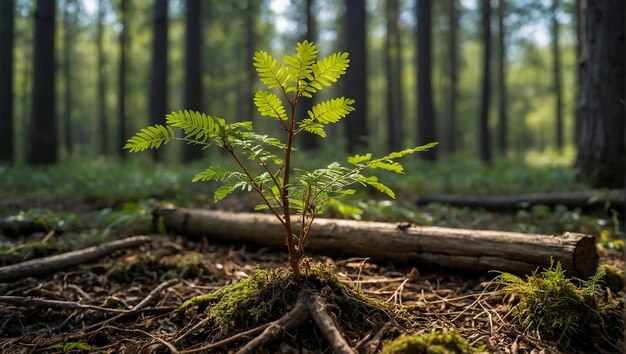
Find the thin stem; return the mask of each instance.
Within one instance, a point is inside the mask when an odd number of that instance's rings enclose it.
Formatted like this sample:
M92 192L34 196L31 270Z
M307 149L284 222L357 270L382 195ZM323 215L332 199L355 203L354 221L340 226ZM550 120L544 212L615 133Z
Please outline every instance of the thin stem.
M282 192L283 210L286 234L286 240L288 248L290 262L295 276L297 280L300 280L300 276L299 261L293 238L294 238L291 222L289 197L288 185L289 187L291 156L292 146L294 134L295 122L295 106L297 102L297 95L293 101L289 101L291 108L291 122L288 130L287 147L285 153L285 158L283 184Z
M271 204L264 194L263 194L262 190L258 185L248 170L243 163L234 152L234 150L229 146L225 144L224 147L230 154L244 172L250 181L253 187L262 198L266 204L273 213L278 220L286 227L286 220L283 220L276 210Z

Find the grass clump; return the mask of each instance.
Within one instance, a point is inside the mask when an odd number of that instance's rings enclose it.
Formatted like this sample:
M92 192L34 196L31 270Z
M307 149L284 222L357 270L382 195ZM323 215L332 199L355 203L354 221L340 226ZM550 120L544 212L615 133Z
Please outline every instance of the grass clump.
M604 324L602 311L607 310L607 304L603 301L602 280L603 274L599 273L587 280L573 280L566 277L559 261L538 274L535 272L524 280L512 274L504 273L496 278L506 286L502 290L508 294L513 295L516 302L511 309L513 321L520 324L527 333L538 332L543 335L556 340L562 344L569 345L571 340L576 336L591 330L590 324Z
M476 353L481 353L485 352L484 348L475 348L453 329L445 329L417 335L403 336L392 341L384 346L382 350L382 354L431 354Z
M321 294L331 306L341 309L337 319L341 323L348 324L349 328L366 331L376 329L387 321L391 315L389 305L381 301L369 298L356 292L336 278L331 268L321 265L311 264L303 269L301 285L297 282L292 272L284 268L269 270L256 270L250 277L235 284L224 287L212 293L196 297L186 301L180 306L179 311L184 311L197 306L201 312L209 307L209 317L228 333L249 329L276 320L289 311L296 301L299 292L305 284Z

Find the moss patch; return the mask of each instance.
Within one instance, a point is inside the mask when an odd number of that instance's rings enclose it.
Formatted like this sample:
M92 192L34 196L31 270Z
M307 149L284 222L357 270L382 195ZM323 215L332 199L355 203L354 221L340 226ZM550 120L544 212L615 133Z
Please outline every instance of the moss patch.
M193 298L183 303L179 310L184 311L192 307L199 307L200 312L209 307L209 316L228 332L245 330L261 325L279 318L290 310L295 302L299 291L305 283L320 293L331 306L340 309L337 313L339 322L357 331L375 330L393 316L391 307L384 302L369 298L356 292L336 278L332 269L321 265L311 265L304 271L303 284L298 284L290 271L283 268L272 270L257 270L248 278L236 284L228 286L209 294Z
M484 348L478 348L474 347L469 343L453 329L447 330L445 329L417 335L403 336L385 345L382 350L382 354L431 354L476 353L481 353L485 352Z
M180 278L189 278L198 277L209 272L209 268L205 263L202 255L195 252L187 252L180 254L169 255L156 252L147 252L145 253L138 253L129 255L123 258L108 262L104 266L107 270L107 278L116 281L123 282L127 282L135 280L139 278L146 278L152 281L162 281L167 279Z
M615 306L612 301L608 301L602 287L602 280L606 273L601 272L587 280L571 279L566 277L559 262L540 273L534 273L525 280L511 274L503 273L497 279L505 284L504 292L513 296L513 305L511 310L513 321L521 325L526 332L538 331L545 337L556 340L561 344L568 346L573 339L579 336L588 337L590 333L607 324L607 319L611 322L614 315ZM577 343L582 346L590 343Z

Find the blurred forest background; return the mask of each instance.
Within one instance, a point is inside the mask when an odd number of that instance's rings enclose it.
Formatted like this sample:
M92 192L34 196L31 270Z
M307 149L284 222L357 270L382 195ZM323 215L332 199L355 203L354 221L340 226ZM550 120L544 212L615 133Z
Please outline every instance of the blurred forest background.
M127 139L142 126L161 122L168 111L192 108L231 120L253 120L261 131L277 133L271 123L261 120L251 100L259 85L251 62L254 51L266 49L278 56L305 38L316 42L323 56L339 50L350 52L351 66L341 85L325 95L356 98L356 109L324 143L310 135L300 143L303 150L321 151L332 159L339 150L386 152L437 140L441 145L421 158L431 160L456 158L480 161L488 165L497 160L529 162L547 160L569 166L577 165L579 174L598 187L624 187L626 165L624 101L626 86L624 39L624 2L620 0L367 0L205 0L1 0L0 5L0 161L9 163L35 165L102 157L125 160L129 154L121 149ZM167 161L192 161L204 152L173 145L152 158Z

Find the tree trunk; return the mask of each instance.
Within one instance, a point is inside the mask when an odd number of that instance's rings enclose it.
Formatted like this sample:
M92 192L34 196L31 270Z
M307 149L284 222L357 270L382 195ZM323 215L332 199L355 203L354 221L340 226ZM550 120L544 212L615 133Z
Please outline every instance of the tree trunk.
M62 118L63 130L63 144L67 154L70 157L73 149L72 124L73 101L72 92L73 74L72 76L73 56L72 49L74 45L73 40L73 31L74 21L73 17L76 11L76 3L70 0L66 0L64 4L63 19L63 50L62 73L64 87L63 100L63 114Z
M447 133L447 148L449 152L455 152L458 146L457 143L458 136L457 135L456 120L458 92L458 78L459 64L458 45L459 23L459 5L457 0L451 0L448 17L449 25L449 35L448 48L450 64L449 80L450 82L448 122Z
M556 145L557 149L561 150L564 144L563 129L562 106L561 72L560 48L559 43L559 24L557 16L557 12L559 7L559 0L552 0L551 13L552 55L553 53L553 76L554 84L553 88L555 97L555 131Z
M367 107L368 103L367 96L366 23L366 11L365 0L345 0L346 15L345 40L345 46L346 50L350 55L350 68L348 69L344 79L345 96L356 101L354 105L355 109L345 121L344 125L348 151L353 152L366 145L366 138L368 137L367 116Z
M120 0L120 7L121 29L119 36L119 52L118 83L119 86L117 99L118 103L118 143L117 150L122 161L126 159L128 154L123 148L127 140L126 133L126 107L125 103L126 89L126 52L128 44L128 34L129 30L128 21L128 5L127 0Z
M402 67L402 60L401 41L399 27L399 6L397 0L387 0L385 4L386 25L385 58L387 92L387 145L389 151L398 151L402 149L403 145L403 108Z
M13 117L13 56L14 34L14 16L15 0L0 1L0 108L0 148L0 163L13 163L15 158L14 154L13 125L14 120Z
M149 121L153 124L165 124L165 116L167 113L167 75L168 31L168 0L154 0L153 26L152 59L150 85ZM152 149L152 156L154 161L161 161L161 151L157 149Z
M32 165L53 164L58 161L58 141L55 111L55 22L56 0L37 0L35 13L34 52L33 58L34 76L32 99L32 114L28 142L27 162Z
M105 65L105 61L103 45L105 8L104 7L104 0L98 0L97 25L97 86L98 96L97 100L99 129L100 144L99 149L101 155L107 155L109 133L108 135L108 128L106 108L106 88Z
M498 79L498 96L499 100L498 119L498 146L501 154L505 157L508 148L507 129L507 106L506 79L505 75L506 71L505 67L506 61L505 38L504 20L506 8L505 0L499 0L498 13L498 68L499 72Z
M185 41L185 70L184 105L185 109L193 110L203 112L202 97L203 90L202 83L201 56L201 36L202 32L201 23L201 0L187 0L186 4L187 6L186 30ZM183 161L188 162L201 158L203 154L200 146L187 144L184 148L183 153Z
M253 120L256 111L256 107L253 102L255 91L257 74L252 64L252 59L254 55L257 43L256 30L257 17L259 14L258 0L248 0L245 11L245 53L244 58L245 68L244 72L246 73L244 89L243 100L240 104L245 107L244 116L238 118L243 121Z
M316 26L313 9L314 0L305 0L305 33L304 38L310 42L315 42L316 34ZM319 138L314 134L306 132L303 132L300 138L300 145L305 150L311 150L319 148ZM298 102L298 117L306 117L308 116L307 112L312 109L314 102L312 98L301 97Z
M624 98L626 93L625 80L625 38L626 4L623 0L581 1L581 9L584 9L584 19L581 18L582 45L581 52L581 124L577 163L578 176L596 187L625 187L626 156Z
M490 72L491 64L491 7L490 0L481 0L482 23L483 39L484 46L483 63L482 92L480 105L479 120L478 124L479 132L478 136L479 154L480 158L483 163L490 164L492 159L491 150L491 145L489 127L490 84L491 78Z
M418 30L417 43L417 73L418 95L418 144L421 145L436 141L436 128L433 108L432 87L431 79L432 75L432 47L431 43L432 39L432 5L431 0L417 0L417 26ZM432 161L437 159L436 149L430 149L429 151L418 154L421 158Z
M308 237L308 249L333 254L351 254L378 260L419 263L468 270L496 270L519 273L529 273L540 267L549 267L551 259L561 262L564 269L571 275L586 277L595 274L598 258L593 236L569 233L559 236L480 230L470 230L435 227L422 227L409 224L400 224L328 219L317 219ZM154 213L157 222L162 222L168 230L185 235L207 238L212 241L262 244L284 248L284 229L274 216L257 213L237 213L181 208L158 208Z

